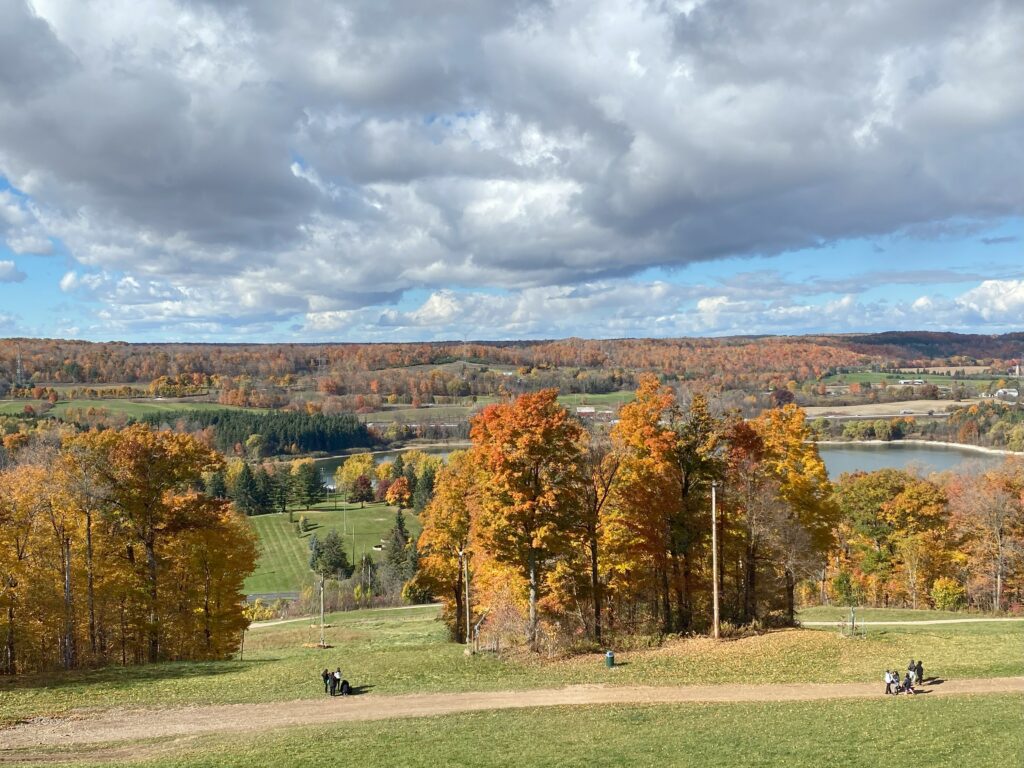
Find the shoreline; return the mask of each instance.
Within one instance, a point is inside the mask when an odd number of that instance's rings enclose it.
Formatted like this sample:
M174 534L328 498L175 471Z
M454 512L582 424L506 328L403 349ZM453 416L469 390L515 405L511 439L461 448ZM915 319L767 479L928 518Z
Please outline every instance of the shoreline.
M850 446L888 446L904 444L909 445L925 446L950 448L992 455L999 455L1013 457L1024 457L1024 452L1010 450L941 441L934 441L918 439L882 440L874 439L870 440L824 440L810 441L817 445Z
M355 455L367 454L372 455L393 454L416 450L439 448L447 448L453 451L468 449L472 444L467 441L455 441L451 442L437 442L409 445L396 448L392 448L369 451L363 451L349 452L317 457L313 457L314 463L325 462L348 458Z

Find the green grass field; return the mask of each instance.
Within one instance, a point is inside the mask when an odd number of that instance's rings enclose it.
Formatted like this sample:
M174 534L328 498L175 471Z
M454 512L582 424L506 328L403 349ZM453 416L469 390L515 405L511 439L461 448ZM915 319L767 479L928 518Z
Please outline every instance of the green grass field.
M895 763L923 767L960 765L975 768L1000 768L1024 765L1024 732L1021 715L1024 696L945 698L804 703L567 707L488 712L403 720L399 726L369 722L273 731L244 737L205 737L189 743L156 743L150 747L158 757L138 763L149 768L180 768L188 765L250 768L255 765L328 767L353 762L380 762L392 766L473 766L503 768L512 764L536 767L689 766L711 768L731 766L813 768L830 765L871 768ZM88 751L76 749L76 758L89 761Z
M984 618L992 614L978 614L963 612L955 612L927 610L873 608L857 607L856 612L856 620L869 622L876 621L915 621ZM833 621L837 623L848 620L849 615L849 607L816 606L804 609L800 612L799 617L801 621Z
M309 509L295 509L292 515L297 522L300 515L305 515L313 527L306 534L297 535L286 513L255 516L248 519L259 537L260 553L256 572L246 581L245 588L248 594L287 592L298 591L312 580L308 565L309 550L308 540L314 533L322 539L331 529L343 535L350 561L361 556L365 552L378 559L380 553L372 549L394 525L396 508L379 503L367 504L363 509L357 504L338 502L335 510L333 501L325 501ZM420 520L410 510L405 510L406 525L414 537L420 532Z
M69 408L85 410L89 408L103 409L112 414L123 414L135 418L155 413L189 410L216 410L237 409L237 406L227 406L216 403L197 401L143 401L116 399L104 399L88 400L78 399L57 402L46 415L61 419ZM45 404L41 401L27 400L0 400L0 414L16 415L23 412L25 405L31 405L38 411ZM245 408L241 410L260 410Z
M976 387L987 388L992 381L998 381L999 377L987 376L960 378L935 374L925 374L909 373L895 374L867 371L858 371L828 376L822 379L824 383L830 385L868 382L874 384L884 381L890 386L899 386L898 381L909 379L913 380L920 379L929 384L934 384L938 386L950 386L956 381Z
M499 658L492 654L466 657L461 646L449 642L435 606L408 609L359 611L331 615L326 638L332 649L302 647L319 639L319 629L304 621L255 628L246 633L244 660L198 663L163 663L159 665L79 671L61 678L37 678L0 681L0 722L85 708L285 701L323 696L317 670L340 665L354 684L367 686L376 694L541 688L572 684L645 685L869 681L880 679L883 669L905 665L910 658L923 658L926 675L954 679L1024 675L1024 623L1003 623L871 628L864 637L849 639L830 629L785 630L754 637L717 643L705 638L674 640L657 649L617 653L618 667L606 670L600 653L548 661L519 654Z

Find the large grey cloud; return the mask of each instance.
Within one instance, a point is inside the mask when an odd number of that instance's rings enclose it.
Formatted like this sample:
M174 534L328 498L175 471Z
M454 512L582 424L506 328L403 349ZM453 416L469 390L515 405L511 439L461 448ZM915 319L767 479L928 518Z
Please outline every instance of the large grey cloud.
M0 172L32 199L39 226L63 241L83 267L64 287L98 299L110 323L235 322L249 328L307 313L311 322L394 300L409 288L497 287L519 292L598 282L657 266L676 266L729 255L770 254L829 241L1024 213L1019 171L1024 165L1024 5L996 0L918 0L904 3L642 2L287 2L114 1L101 7L70 0L0 0Z

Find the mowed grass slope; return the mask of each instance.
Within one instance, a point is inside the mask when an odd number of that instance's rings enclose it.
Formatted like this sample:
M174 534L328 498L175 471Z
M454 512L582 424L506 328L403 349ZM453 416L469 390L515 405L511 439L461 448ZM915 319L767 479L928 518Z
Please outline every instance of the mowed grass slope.
M448 642L446 628L438 621L438 607L409 608L332 614L326 638L332 649L303 648L319 639L319 628L307 621L255 628L246 634L244 661L180 663L76 672L59 679L39 678L0 682L0 722L82 708L285 701L323 696L318 670L340 666L349 680L375 694L542 688L571 684L650 685L878 681L886 668L904 667L910 658L923 658L926 676L957 679L1024 675L1024 622L872 628L864 638L849 639L832 630L788 630L719 643L703 638L673 640L654 650L617 653L618 667L606 670L601 653L550 661L526 654L465 656L461 645Z
M397 508L380 503L361 505L338 502L328 500L311 508L295 509L292 513L295 522L304 515L312 527L305 533L298 536L286 513L255 516L249 519L258 536L260 553L256 572L246 581L245 588L248 594L288 592L298 591L312 580L308 565L310 537L315 534L322 540L331 529L342 535L350 563L355 562L365 553L379 560L380 552L373 549L394 525ZM418 536L421 526L418 517L410 510L404 510L407 529L413 537Z
M1024 696L998 696L931 699L927 697L806 703L567 707L486 712L404 720L399 724L368 722L279 730L243 737L206 737L184 744L162 741L139 750L161 756L137 764L151 768L210 766L249 768L256 765L330 767L357 761L382 762L390 766L430 767L446 765L494 768L517 765L545 768L653 766L818 768L831 765L866 768L903 763L921 768L956 765L974 768L999 768L1024 765ZM91 765L88 752L78 747L74 757Z
M156 413L196 410L246 410L255 411L261 409L243 408L202 401L163 401L112 399L77 399L59 401L44 415L62 419L70 408L83 411L93 408L106 411L111 414L123 414L128 417L136 418ZM30 404L38 413L46 404L43 400L0 400L0 414L16 415L23 413L25 406Z

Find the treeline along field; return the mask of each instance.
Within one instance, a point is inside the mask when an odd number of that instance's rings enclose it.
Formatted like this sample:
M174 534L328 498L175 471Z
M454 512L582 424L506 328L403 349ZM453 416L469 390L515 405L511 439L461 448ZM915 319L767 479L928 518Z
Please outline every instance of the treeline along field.
M355 447L371 447L378 443L357 416L350 413L328 414L314 414L284 411L255 412L223 409L206 411L183 410L141 416L140 421L154 426L172 425L189 432L211 429L213 446L224 453L234 453L256 436L260 455L292 454L314 452L338 452Z

